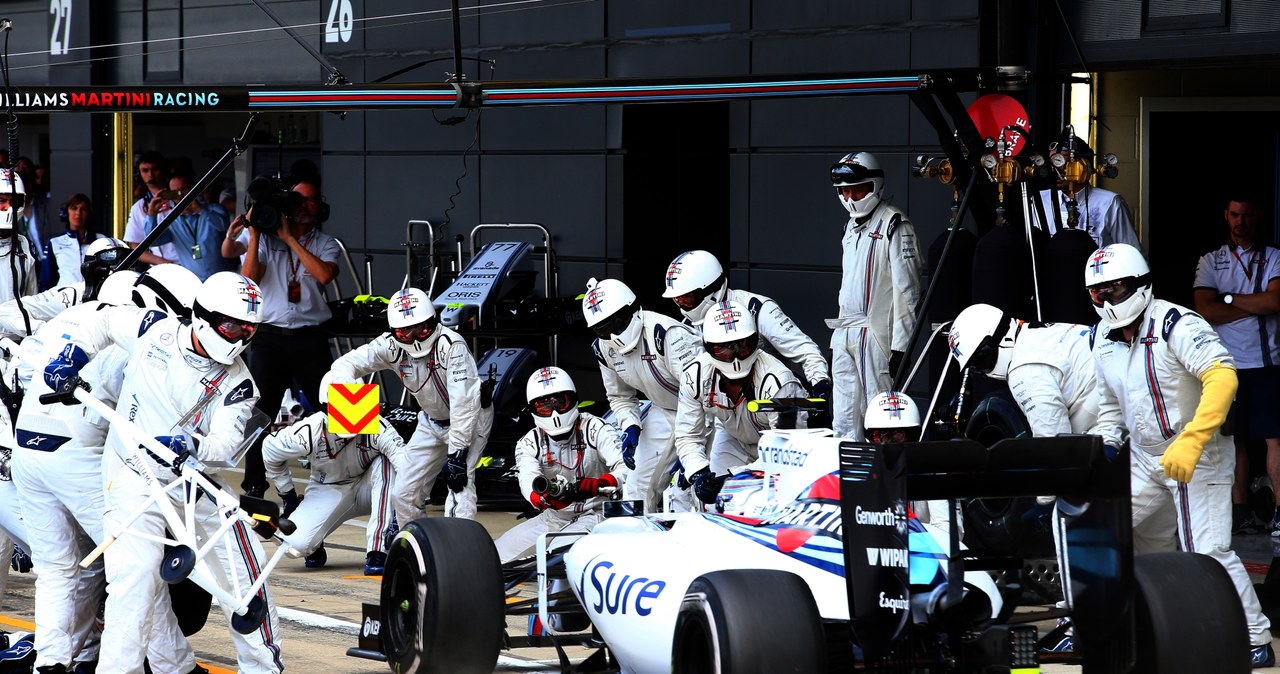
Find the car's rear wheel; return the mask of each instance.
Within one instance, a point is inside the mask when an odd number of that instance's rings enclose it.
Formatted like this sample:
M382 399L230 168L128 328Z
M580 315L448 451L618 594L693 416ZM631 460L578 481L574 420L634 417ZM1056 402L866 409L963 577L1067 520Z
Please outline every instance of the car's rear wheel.
M1245 674L1251 670L1246 620L1239 596L1226 570L1215 560L1205 555L1180 552L1141 554L1134 557L1135 593L1135 628L1138 663L1133 671L1163 674L1189 674L1205 672Z
M384 653L393 672L400 674L490 674L495 666L505 630L505 605L500 562L493 541L485 529L475 521L453 518L430 518L413 521L395 538L388 552L381 588L381 635Z
M737 672L792 672L809 674L826 671L824 633L812 591L800 577L788 572L758 569L738 569L708 573L696 579L687 590L678 615L673 644L672 667L673 674L729 674Z

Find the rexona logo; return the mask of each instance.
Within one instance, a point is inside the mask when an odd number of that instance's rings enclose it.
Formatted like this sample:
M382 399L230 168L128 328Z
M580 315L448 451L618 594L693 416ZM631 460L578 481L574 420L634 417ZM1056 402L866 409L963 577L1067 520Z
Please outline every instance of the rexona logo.
M621 575L611 569L615 566L612 562L604 560L589 565L583 575L590 580L591 592L586 592L584 587L579 587L585 601L596 613L624 615L631 613L641 616L647 616L652 612L655 600L661 595L666 586L666 582L627 574Z
M860 525L895 527L900 535L904 535L907 527L907 512L905 504L900 501L881 511L866 511L860 506L855 506L855 522Z
M361 634L362 637L375 637L379 636L380 630L380 621L369 617L365 617L362 627Z
M867 548L866 551L869 566L881 566L886 567L909 568L909 556L908 551L904 549L886 548Z
M909 607L909 603L907 599L900 597L887 597L883 591L879 595L879 606L883 608L887 608L895 613L900 610L907 611Z

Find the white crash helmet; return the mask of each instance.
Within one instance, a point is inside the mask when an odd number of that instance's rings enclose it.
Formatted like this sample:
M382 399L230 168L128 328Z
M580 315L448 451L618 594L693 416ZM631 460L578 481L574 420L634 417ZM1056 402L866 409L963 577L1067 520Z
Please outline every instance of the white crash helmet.
M526 388L526 397L534 422L538 429L551 436L561 436L573 430L579 415L577 406L578 400L575 384L567 372L560 368L549 365L536 371L529 378Z
M411 357L418 358L424 357L430 352L439 333L439 322L436 312L428 295L418 288L407 287L394 294L388 304L387 311L388 323L392 333L392 338L399 343Z
M138 272L131 270L122 270L109 274L99 287L95 299L105 304L113 306L123 306L133 304L134 285L141 276Z
M708 312L702 326L702 337L705 350L710 354L713 365L725 378L740 379L748 375L759 355L759 338L755 318L747 308L736 302L726 301L714 305Z
M103 259L104 254L109 254L110 251L122 252L126 254L130 250L130 246L125 242L117 238L109 237L102 237L92 241L85 249L83 262L87 263L93 260L99 260L103 262L113 263L119 260L114 256L109 259Z
M673 299L685 317L695 325L701 322L710 307L726 298L727 284L722 266L713 254L704 250L693 250L681 254L671 262L665 276L665 289L662 297ZM690 295L687 307L675 298Z
M1085 270L1085 287L1090 290L1092 300L1095 286L1108 284L1112 285L1103 296L1099 296L1094 301L1095 311L1114 328L1128 326L1142 314L1152 300L1152 292L1149 266L1139 249L1127 244L1115 243L1098 250L1088 258Z
M258 285L250 279L234 272L225 271L214 274L204 281L196 295L192 308L192 329L200 344L211 359L230 366L247 347L256 332L262 316L262 294Z
M643 318L639 310L636 295L625 283L610 278L599 281L592 277L587 284L587 292L583 295L582 308L585 321L599 339L624 354L634 350L640 340L643 327Z
M1018 321L996 307L986 304L975 304L963 310L954 320L948 336L948 346L962 369L970 366L995 379L1006 380L1014 344L1019 330Z
M8 169L0 169L0 195L11 197L11 204L9 209L0 212L0 230L13 230L16 215L25 206L25 188L24 183L20 175Z
M868 152L856 152L847 154L831 167L831 185L836 188L839 201L852 217L862 217L871 213L880 204L884 181L884 173L875 157ZM871 191L861 200L847 200L838 188L858 185L871 183Z
M886 391L877 395L868 406L864 418L864 428L869 429L910 428L921 426L921 419L919 409L909 395L896 391Z
M918 432L914 438L912 430L918 430L921 425L920 410L906 393L895 391L886 391L877 395L867 407L864 417L864 424L865 437L872 442L880 442L879 438L872 440L875 431L882 431L894 429L908 429L907 440L917 440Z
M158 310L175 317L190 318L192 304L202 285L198 277L191 271L177 264L164 264L151 267L138 278L133 289L132 301L139 307Z
M325 373L321 380L318 391L319 395L316 407L323 410L326 415L326 421L327 423L328 407L328 395L330 385L336 383L340 384L349 382L334 382L331 371ZM357 434L353 433L330 433L340 439L347 440L354 438ZM335 452L330 451L330 457L332 459ZM326 425L326 431L328 426Z

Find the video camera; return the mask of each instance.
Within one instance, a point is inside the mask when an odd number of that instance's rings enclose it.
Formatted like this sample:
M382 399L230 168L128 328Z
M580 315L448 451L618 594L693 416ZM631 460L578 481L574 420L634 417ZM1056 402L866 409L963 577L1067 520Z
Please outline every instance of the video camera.
M274 234L280 227L282 215L292 215L302 203L302 198L299 194L288 189L281 183L265 177L256 177L251 181L246 190L252 211L247 225L267 234Z

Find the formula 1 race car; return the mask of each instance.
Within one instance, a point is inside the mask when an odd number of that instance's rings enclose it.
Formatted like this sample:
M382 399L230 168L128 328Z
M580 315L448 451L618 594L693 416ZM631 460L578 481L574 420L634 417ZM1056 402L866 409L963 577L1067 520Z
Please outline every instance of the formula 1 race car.
M823 431L772 431L763 435L754 469L725 484L718 513L610 517L588 534L545 535L535 557L500 565L488 532L474 522L437 518L414 521L398 535L389 553L381 591L380 650L395 672L491 672L500 649L539 642L506 633L507 616L536 616L543 638L560 649L563 672L784 672L903 671L1038 672L1037 627L1029 623L1067 614L1067 610L1018 613L1020 563L1017 559L973 558L959 545L959 533L920 523L907 498L955 499L1059 493L1061 509L1071 517L1067 535L1073 577L1075 638L1085 672L1165 672L1248 671L1249 663L1225 660L1247 652L1242 608L1225 571L1210 558L1182 552L1132 557L1126 461L1108 461L1094 436L1004 440L989 449L969 440L878 446L838 439ZM598 647L585 661L572 666L561 647L569 643ZM1007 571L999 588L985 571ZM518 591L521 583L533 583L536 597Z

